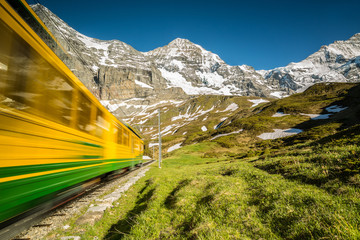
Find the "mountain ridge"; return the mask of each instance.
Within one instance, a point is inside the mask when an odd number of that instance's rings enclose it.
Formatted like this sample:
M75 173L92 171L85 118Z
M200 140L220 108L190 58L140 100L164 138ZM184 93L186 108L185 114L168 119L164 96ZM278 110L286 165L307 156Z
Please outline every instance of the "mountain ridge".
M346 41L337 41L329 45L322 46L319 50L298 63L290 63L286 66L268 70L256 70L249 65L233 66L229 65L216 54L209 51L187 39L177 38L166 45L147 52L142 52L119 40L101 40L88 37L78 32L42 5L33 5L32 7L50 30L69 53L67 57L62 59L87 87L101 100L117 100L133 98L140 98L153 103L167 99L187 99L194 95L222 95L271 97L280 98L301 91L318 82L358 82L360 78L360 49L359 32ZM88 67L84 66L83 62L87 62Z

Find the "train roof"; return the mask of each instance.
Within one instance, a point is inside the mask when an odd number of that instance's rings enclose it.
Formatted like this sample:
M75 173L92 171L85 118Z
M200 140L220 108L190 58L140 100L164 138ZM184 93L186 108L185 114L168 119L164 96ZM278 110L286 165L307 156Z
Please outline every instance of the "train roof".
M32 29L48 46L51 49L55 52L59 53L61 52L67 54L69 54L67 52L57 40L55 37L46 26L33 10L27 3L25 0L6 0L8 3L19 15ZM39 5L41 4L36 4Z
M95 101L99 108L103 109L103 111L106 111L113 116L113 117L141 139L142 137L139 131L131 126L127 123L123 121L118 119L105 108L99 101L85 86L72 72L62 61L57 55L61 52L67 55L68 54L55 37L50 31L25 0L5 0L16 12L30 27L41 39L65 66L67 70L71 73L71 77L74 82L89 96L94 101Z

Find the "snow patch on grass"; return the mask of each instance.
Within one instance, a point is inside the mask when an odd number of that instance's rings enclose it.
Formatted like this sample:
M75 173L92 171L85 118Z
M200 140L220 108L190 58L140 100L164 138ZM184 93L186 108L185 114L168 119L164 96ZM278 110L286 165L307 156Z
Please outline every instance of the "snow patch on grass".
M250 107L252 108L260 104L261 103L270 102L268 100L262 99L255 99L251 100L247 100L253 103L254 104Z
M221 112L231 111L234 111L240 107L235 103L231 103L226 109Z
M274 114L273 113L272 117L282 117L287 115L291 115L290 114L286 114L282 112L278 112Z
M175 144L175 145L168 148L167 152L170 152L175 150L181 148L181 144L183 143L177 143L179 144Z
M222 134L217 135L210 139L211 140L213 140L217 138L230 135L239 133L244 130L242 129L240 129L240 130L228 133Z
M297 134L303 132L301 131L303 130L294 128L291 128L287 129L274 129L273 128L274 132L268 133L264 133L258 136L256 137L258 137L265 140L270 139L275 139L289 136Z

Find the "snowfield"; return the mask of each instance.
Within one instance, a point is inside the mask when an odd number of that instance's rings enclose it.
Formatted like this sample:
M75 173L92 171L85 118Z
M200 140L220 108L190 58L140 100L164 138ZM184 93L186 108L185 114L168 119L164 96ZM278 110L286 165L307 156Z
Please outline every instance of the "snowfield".
M183 143L179 143L177 144L176 144L168 148L167 152L170 152L175 150L181 148L181 144Z
M136 80L135 79L135 83L140 86L144 88L147 88L152 89L154 88L140 81Z
M251 100L247 100L253 103L254 104L250 107L252 108L260 104L261 103L270 102L268 100L262 99L255 99Z
M303 130L294 128L291 128L287 129L274 129L273 128L274 132L268 133L264 133L258 136L256 136L264 140L273 139L275 139L289 136L297 134L303 132L301 131Z
M211 111L215 108L213 107L207 110L200 110L200 106L194 111L196 112L190 113L189 113L191 106L189 106L185 114L179 114L178 116L172 117L171 121L175 121L181 119L185 119L187 121L191 121L195 120L201 116L202 116Z
M149 148L150 148L154 146L159 146L159 143L149 143Z
M217 138L230 135L239 133L244 130L242 129L240 129L240 130L228 133L222 134L217 135L210 139L211 140L213 140Z
M176 72L170 72L164 69L158 69L162 72L161 73L164 78L169 81L168 84L168 88L174 87L178 87L182 88L185 93L189 95L211 94L217 94L217 91L214 90L210 88L204 87L197 87L193 86L191 82L187 81L180 73Z
M221 112L233 111L237 110L239 107L236 103L231 103L226 109Z
M284 98L289 96L290 95L286 95L284 92L276 91L271 93L270 92L270 96L272 96L278 98Z
M289 114L285 114L282 112L278 112L274 114L273 113L272 117L282 117L287 115L291 115Z

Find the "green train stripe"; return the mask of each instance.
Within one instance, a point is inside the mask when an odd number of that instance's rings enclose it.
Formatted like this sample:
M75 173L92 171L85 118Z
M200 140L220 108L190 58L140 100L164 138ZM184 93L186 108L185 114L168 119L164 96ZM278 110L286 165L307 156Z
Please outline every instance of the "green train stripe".
M86 146L89 146L99 148L103 148L103 146L96 144L88 142L82 141L74 141L74 143L79 144Z
M125 162L116 162L107 164L100 166L93 165L88 167L70 170L66 170L49 174L25 178L7 182L0 183L0 189L3 191L0 200L0 222L1 222L11 217L21 213L27 210L32 206L36 206L40 203L42 198L50 194L56 194L56 192L60 190L103 174L112 171L137 164L142 161L129 161ZM50 199L54 197L53 195L48 198L50 198Z
M98 163L112 162L121 161L133 161L136 159L129 158L127 159L108 159L106 160L102 159L91 161L77 161L74 159L77 162L67 162L50 164L32 165L21 166L7 167L1 168L0 174L0 178L15 176L33 173L45 171L48 171L68 168L75 167L90 165Z
M51 170L38 172L27 174L18 175L4 178L0 178L0 187L2 187L7 186L9 182L10 183L28 179L35 179L42 176L48 176L54 174L61 173L73 172L75 169L75 171L79 169L95 168L99 171L103 171L108 172L119 169L118 165L121 164L125 163L129 163L129 165L134 165L138 162L141 162L139 161L130 160L128 161L118 161L102 162L98 162L88 166L81 166L70 168L59 169L55 170Z

